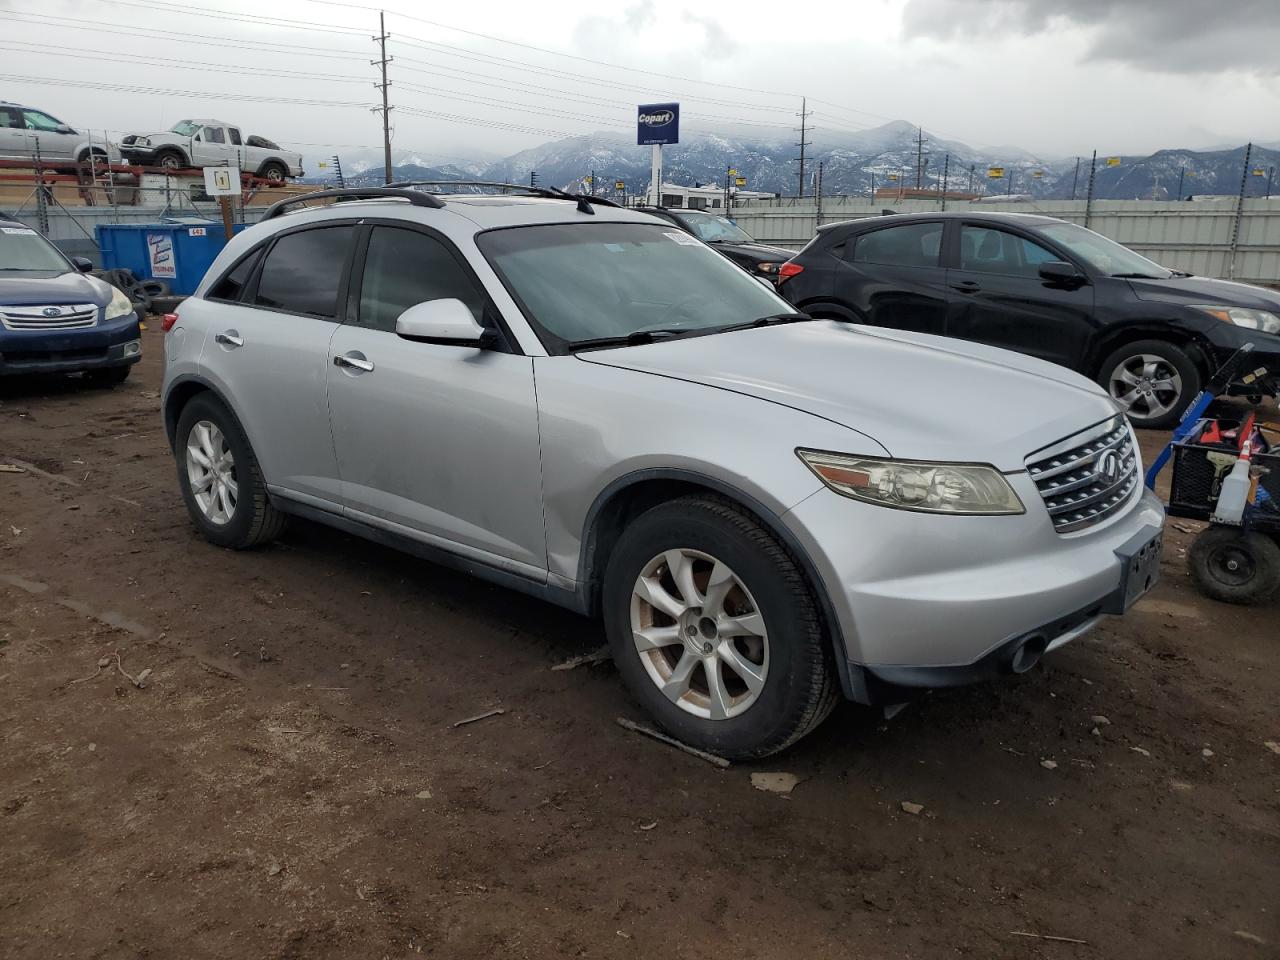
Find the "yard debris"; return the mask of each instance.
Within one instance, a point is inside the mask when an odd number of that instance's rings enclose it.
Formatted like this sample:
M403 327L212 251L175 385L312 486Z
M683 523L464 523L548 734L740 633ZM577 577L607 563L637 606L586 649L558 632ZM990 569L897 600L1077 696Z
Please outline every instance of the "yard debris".
M1176 792L1188 792L1193 789L1193 785L1184 781L1170 780L1170 788Z
M1056 761L1046 759L1040 761L1040 765L1045 769L1049 770L1053 770L1057 769L1058 765Z
M1150 757L1151 755L1150 751L1144 748L1135 746L1130 748L1133 751L1145 757Z
M1100 715L1094 715L1090 717L1090 721L1097 726L1101 726L1110 725L1111 721L1106 716L1098 714Z
M19 536L23 532L21 528L11 525L10 528L13 536Z
M1207 758L1212 758L1215 754L1213 750L1207 747L1205 747L1201 752L1202 757Z
M1172 525L1175 529L1183 533L1189 534L1193 534L1197 532L1196 528L1188 525L1174 522Z
M270 878L278 875L285 869L278 863L273 863L268 867L267 873Z
M5 463L0 463L0 473L23 474L27 472L26 469L15 464Z
M505 708L496 708L489 711L467 718L455 722L452 726L456 728L495 716L505 714Z
M416 799L423 800L427 800L433 798L430 790L425 789L418 792L415 796Z
M1095 726L1090 731L1093 736L1100 737L1101 733L1099 728Z
M782 772L763 772L750 774L751 785L758 790L786 795L791 793L800 780L795 774Z
M1264 741L1264 747L1276 754L1280 755L1280 742L1274 741Z
M606 644L592 652L570 658L564 662L554 665L550 669L554 671L567 671L583 665L591 665L607 661L612 659L610 648Z
M652 738L719 767L727 769L732 763L727 759L689 746L667 735L622 717L618 717L615 722L623 728Z
M1028 938L1038 939L1047 941L1087 945L1089 942L1081 939L1057 936L1039 934L1031 932L1011 931L1010 935Z
M1236 937L1249 942L1259 944L1265 944L1266 942L1262 937L1244 930L1236 930L1232 933Z
M920 815L924 809L924 805L908 801L901 801L901 808L904 812L914 816Z
M646 832L650 831L654 829L658 826L658 822L659 821L655 820L651 822L646 824L640 824L639 829Z

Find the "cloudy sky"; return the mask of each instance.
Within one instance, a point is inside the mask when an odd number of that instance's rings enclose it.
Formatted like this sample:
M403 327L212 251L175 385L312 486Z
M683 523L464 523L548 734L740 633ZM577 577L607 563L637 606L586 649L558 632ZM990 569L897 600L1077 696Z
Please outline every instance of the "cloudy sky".
M809 98L815 141L901 118L942 136L982 146L1016 145L1044 157L1085 153L1145 153L1164 146L1206 147L1280 138L1280 0L808 0L787 4L757 0L696 4L687 0L621 0L612 7L559 0L440 5L386 0L396 147L434 160L501 156L563 135L599 132L632 143L635 102L681 100L687 126L787 137L803 94ZM0 98L42 107L70 124L119 132L162 129L187 116L217 116L317 156L332 152L356 156L380 144L372 59L377 22L376 1L278 0L270 5L232 0L0 0Z

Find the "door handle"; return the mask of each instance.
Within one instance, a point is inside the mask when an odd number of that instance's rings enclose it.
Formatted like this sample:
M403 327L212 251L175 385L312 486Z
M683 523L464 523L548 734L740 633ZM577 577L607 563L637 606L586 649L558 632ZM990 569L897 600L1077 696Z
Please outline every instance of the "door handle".
M215 337L215 342L235 349L244 345L244 341L239 335L233 332L218 333Z
M375 368L375 364L371 361L356 356L348 355L335 355L334 360L335 366L352 368L364 372L372 372Z
M977 292L980 288L979 284L974 281L960 281L951 285L953 289L962 292L969 292L967 293Z

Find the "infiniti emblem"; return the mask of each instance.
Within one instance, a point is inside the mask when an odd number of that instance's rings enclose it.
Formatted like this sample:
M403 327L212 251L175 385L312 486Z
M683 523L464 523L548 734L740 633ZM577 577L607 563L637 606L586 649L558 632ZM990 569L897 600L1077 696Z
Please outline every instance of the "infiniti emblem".
M59 307L51 306L50 307L46 307L42 310L42 314L46 317L58 317L62 315L62 311Z
M1107 450L1098 459L1095 473L1098 479L1109 485L1113 484L1119 479L1121 471L1121 463L1119 455L1113 450Z

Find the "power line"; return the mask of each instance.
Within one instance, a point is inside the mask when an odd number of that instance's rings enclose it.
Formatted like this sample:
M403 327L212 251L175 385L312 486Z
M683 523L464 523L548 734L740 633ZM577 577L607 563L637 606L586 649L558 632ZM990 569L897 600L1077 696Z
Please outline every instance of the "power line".
M207 91L198 91L136 85L116 84L99 81L78 81L32 76L0 74L0 80L11 82L26 82L48 85L156 95L175 96L198 99L262 102L261 93L247 94L214 93ZM370 104L361 102L279 97L273 96L270 102L298 105L369 109Z
M194 7L178 4L165 3L158 0L106 0L110 3L161 12L178 12L186 16L194 16L227 21L261 24L291 30L304 30L345 35L363 35L365 31L355 27L324 27L305 21L251 14L247 14L205 7Z
M797 144L800 154L798 158L799 168L798 174L799 182L798 197L803 198L805 183L805 166L806 148L812 144L807 138L807 121L811 113L807 108L807 100L802 97L802 109L798 115L801 122L799 129L801 139Z

